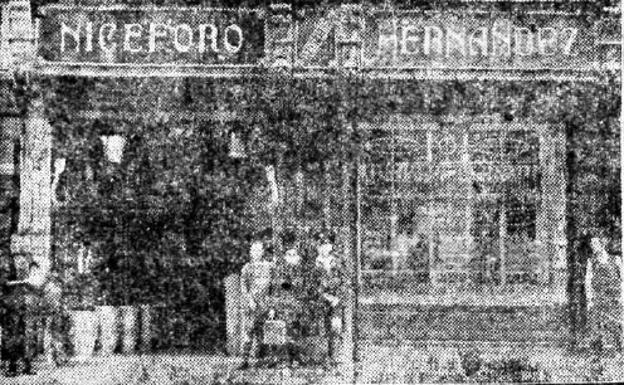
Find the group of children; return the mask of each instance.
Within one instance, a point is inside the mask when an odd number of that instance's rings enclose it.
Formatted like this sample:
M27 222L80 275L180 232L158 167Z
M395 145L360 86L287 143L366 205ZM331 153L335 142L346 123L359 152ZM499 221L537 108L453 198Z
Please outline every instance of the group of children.
M241 278L244 367L248 367L252 358L263 355L263 351L285 352L288 360L292 363L305 360L307 343L303 342L308 337L319 337L326 342L325 358L327 362L335 362L342 328L344 300L348 277L343 261L335 249L335 235L329 231L321 231L302 243L292 230L282 234L283 254L278 256L273 252L272 239L267 236L255 238L250 247L250 261L241 270ZM285 337L283 343L267 341L266 331L268 323L277 320L283 324Z

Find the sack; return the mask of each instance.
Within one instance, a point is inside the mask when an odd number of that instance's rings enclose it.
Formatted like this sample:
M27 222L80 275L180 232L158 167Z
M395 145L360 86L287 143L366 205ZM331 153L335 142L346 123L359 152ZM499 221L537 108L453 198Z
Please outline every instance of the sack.
M268 320L264 322L263 333L263 339L265 344L270 345L286 345L286 322L282 320Z
M333 316L331 319L331 330L333 333L340 334L342 330L342 318L339 316Z

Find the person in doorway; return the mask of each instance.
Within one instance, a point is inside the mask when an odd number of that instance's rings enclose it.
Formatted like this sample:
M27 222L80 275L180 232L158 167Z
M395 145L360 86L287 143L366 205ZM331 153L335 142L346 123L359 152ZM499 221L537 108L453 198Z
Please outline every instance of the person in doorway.
M6 301L7 313L8 340L3 345L7 363L6 376L15 376L21 374L35 374L32 365L37 352L38 322L42 311L41 306L44 286L46 282L46 275L37 262L33 261L28 262L27 256L20 254L15 257L17 274L23 279L6 282L9 294Z
M343 292L346 281L345 270L341 260L334 250L335 235L328 231L320 233L318 237L317 255L315 263L315 271L316 285L320 299L323 316L323 321L324 331L328 344L327 349L330 362L335 362L337 347L339 345L342 328Z
M267 261L264 257L264 245L262 241L257 240L252 243L250 249L250 262L246 263L241 272L241 287L243 314L243 354L244 362L240 369L247 369L250 365L250 360L257 350L262 340L262 330L269 311L268 301L274 276L274 261Z
M590 242L592 253L587 265L586 278L586 299L588 315L590 339L590 347L601 352L605 350L614 350L621 351L623 334L622 325L622 295L621 291L622 273L622 265L621 258L610 254L606 249L605 240L598 237L592 237Z

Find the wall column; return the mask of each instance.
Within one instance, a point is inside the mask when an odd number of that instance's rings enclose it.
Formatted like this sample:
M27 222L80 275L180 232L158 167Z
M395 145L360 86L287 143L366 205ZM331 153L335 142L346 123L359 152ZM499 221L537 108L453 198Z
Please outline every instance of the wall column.
M46 273L50 270L51 260L50 256L51 242L51 200L52 196L51 177L51 152L52 142L51 127L45 117L43 100L39 97L29 102L21 133L20 174L20 207L18 227L18 232L12 238L11 248L13 253L25 253L30 255Z

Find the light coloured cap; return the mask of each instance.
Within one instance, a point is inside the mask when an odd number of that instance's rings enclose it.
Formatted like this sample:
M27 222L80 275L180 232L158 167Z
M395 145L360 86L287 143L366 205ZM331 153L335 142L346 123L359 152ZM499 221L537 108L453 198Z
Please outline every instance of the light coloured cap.
M252 243L250 249L250 253L251 259L256 259L261 258L264 252L263 243L258 241Z

